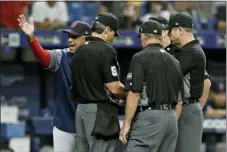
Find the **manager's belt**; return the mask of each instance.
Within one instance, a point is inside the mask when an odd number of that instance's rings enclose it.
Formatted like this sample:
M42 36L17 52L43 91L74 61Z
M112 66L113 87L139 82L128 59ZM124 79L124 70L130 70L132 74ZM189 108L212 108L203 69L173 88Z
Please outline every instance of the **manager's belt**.
M183 106L187 106L194 103L198 103L200 101L198 99L194 99L188 98L189 99L185 99L183 102Z
M145 106L140 106L138 107L136 112L141 112L147 110L170 110L174 109L174 106L171 104L159 104L159 105Z

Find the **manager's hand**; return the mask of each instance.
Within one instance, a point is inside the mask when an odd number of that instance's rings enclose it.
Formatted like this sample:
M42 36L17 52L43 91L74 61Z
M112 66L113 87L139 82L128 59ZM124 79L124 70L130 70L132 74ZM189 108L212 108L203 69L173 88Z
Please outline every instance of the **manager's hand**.
M31 16L30 23L27 22L25 17L22 13L20 16L19 14L18 20L17 18L20 27L23 32L29 37L32 37L33 34L35 29L34 26L33 19Z

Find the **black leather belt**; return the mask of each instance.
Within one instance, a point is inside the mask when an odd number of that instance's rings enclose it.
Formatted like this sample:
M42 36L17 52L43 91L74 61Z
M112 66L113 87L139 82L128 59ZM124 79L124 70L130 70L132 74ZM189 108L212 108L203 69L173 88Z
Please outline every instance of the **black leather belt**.
M200 101L197 99L192 99L188 98L190 99L185 99L183 102L183 106L187 106L194 103L198 103Z
M76 102L79 104L111 104L115 106L119 106L117 105L119 104L111 102L107 101L103 101L99 100L101 101L86 100L76 99Z
M170 110L174 109L174 106L171 104L159 104L159 105L145 106L140 106L138 107L136 112L141 112L147 110Z

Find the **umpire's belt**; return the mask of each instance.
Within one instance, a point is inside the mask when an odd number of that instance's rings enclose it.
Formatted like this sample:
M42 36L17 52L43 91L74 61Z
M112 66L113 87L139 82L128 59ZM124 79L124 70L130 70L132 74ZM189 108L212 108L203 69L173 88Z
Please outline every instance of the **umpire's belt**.
M174 109L174 106L171 104L163 104L155 105L155 104L151 106L140 106L138 107L136 112L141 112L147 110L170 110Z
M198 99L194 99L188 98L189 99L185 99L183 102L183 106L187 106L194 103L198 103L200 101Z

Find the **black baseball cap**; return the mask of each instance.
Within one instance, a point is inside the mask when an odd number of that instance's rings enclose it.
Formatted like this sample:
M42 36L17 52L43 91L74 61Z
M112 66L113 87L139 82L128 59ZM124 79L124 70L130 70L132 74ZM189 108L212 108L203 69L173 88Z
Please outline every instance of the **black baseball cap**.
M166 18L159 16L161 17L151 17L147 20L154 20L164 25L167 25L168 24L168 20Z
M153 34L162 35L162 29L163 29L162 25L158 22L154 20L148 20L144 22L143 22L139 31L141 33L148 33ZM140 37L140 33L138 37L138 38Z
M94 21L96 21L106 26L108 26L114 30L115 34L115 36L120 36L120 35L117 30L118 30L119 26L119 22L118 18L114 15L110 13L105 12L103 13L98 14Z
M70 26L69 28L62 31L62 32L70 34L77 36L83 36L81 35L90 36L91 34L91 28L89 24L85 22L81 21L74 21Z
M166 18L162 17L151 17L147 20L154 20L158 22L163 25L163 30L168 30L168 20Z
M184 12L178 12L173 14L172 14L169 19L168 28L170 31L173 28L177 27L188 28L193 28L193 22L192 18L188 13Z

